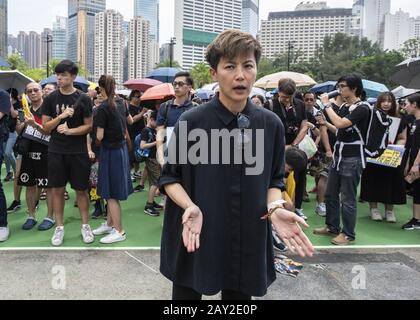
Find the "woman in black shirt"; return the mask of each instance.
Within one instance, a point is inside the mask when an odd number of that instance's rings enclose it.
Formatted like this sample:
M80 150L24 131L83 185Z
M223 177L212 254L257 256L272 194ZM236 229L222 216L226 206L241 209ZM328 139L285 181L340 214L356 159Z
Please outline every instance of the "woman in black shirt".
M129 195L133 193L133 189L131 180L128 149L126 141L127 125L128 118L131 118L125 105L121 99L115 97L115 79L111 76L102 76L98 82L105 100L98 109L98 112L95 118L95 125L97 128L96 138L101 144L98 178L98 192L99 196L107 201L109 213L107 222L98 229L92 232L96 235L101 235L109 233L109 235L101 239L101 243L108 244L125 241L126 235L122 227L120 201L127 200Z

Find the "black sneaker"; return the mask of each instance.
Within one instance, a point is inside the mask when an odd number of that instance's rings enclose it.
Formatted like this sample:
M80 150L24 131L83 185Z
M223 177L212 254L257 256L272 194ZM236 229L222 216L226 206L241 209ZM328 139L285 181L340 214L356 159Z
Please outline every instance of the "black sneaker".
M145 188L144 186L139 185L134 189L134 193L136 193L143 192Z
M416 230L420 230L420 220L418 220L415 218L414 218L409 221L409 222L402 226L402 229L408 231Z
M4 177L4 182L8 182L13 180L14 179L13 174L14 173L11 172L7 173L7 174L5 178Z
M152 206L146 206L144 212L146 214L153 217L159 217L160 215L159 211L158 211Z
M153 204L153 208L157 210L163 210L164 208L164 206L160 205L155 202Z
M16 201L13 201L9 208L7 210L8 213L13 213L17 211L17 210L21 208L21 203L22 202L14 200Z

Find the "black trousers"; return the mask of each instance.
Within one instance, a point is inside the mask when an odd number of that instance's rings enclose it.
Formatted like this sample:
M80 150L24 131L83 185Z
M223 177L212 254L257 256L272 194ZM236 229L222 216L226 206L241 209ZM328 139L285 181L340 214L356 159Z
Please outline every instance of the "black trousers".
M304 193L305 192L306 180L306 176L307 172L306 167L305 169L299 172L294 171L294 177L296 185L295 194L295 205L296 209L302 209L302 205Z
M198 301L202 300L202 295L194 290L189 288L173 284L173 301ZM248 295L242 293L229 290L222 290L222 300L227 301L251 301L252 297Z

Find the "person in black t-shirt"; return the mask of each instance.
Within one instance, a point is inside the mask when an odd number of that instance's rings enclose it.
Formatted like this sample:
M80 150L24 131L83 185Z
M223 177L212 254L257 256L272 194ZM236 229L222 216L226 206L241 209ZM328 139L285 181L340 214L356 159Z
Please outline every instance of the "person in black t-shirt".
M304 103L301 100L294 98L297 90L296 83L290 79L283 79L279 81L278 90L278 98L273 99L272 102L268 102L270 108L281 120L285 128L286 148L292 146L297 148L307 134L308 126L307 117ZM295 210L296 214L306 220L308 218L303 214L302 205L305 188L306 168L299 172L295 172L296 189L295 200Z
M410 139L410 143L408 153L409 157L406 169L407 181L413 181L412 185L413 199L413 218L401 228L405 230L420 230L420 174L419 170L420 162L420 94L415 94L407 98L406 105L406 110L408 114L415 117L409 133Z
M324 94L321 99L320 107L325 110L333 125L338 129L337 134L337 141L334 152L334 162L329 174L326 196L326 227L321 229L316 229L314 233L320 235L336 235L331 244L338 245L348 245L355 241L356 237L355 231L357 218L357 188L359 184L364 162L364 147L363 142L366 138L370 115L370 109L368 105L361 102L360 98L363 90L363 84L360 77L352 74L343 77L338 80L338 87L341 95L346 102L348 106L340 108L339 113L335 113L330 104L328 94ZM358 128L362 136L362 140L354 127ZM340 215L343 221L343 228L340 227Z
M125 104L122 99L116 97L115 92L115 80L112 76L106 75L102 75L98 82L103 96L106 100L101 105L95 118L95 127L97 127L96 139L101 145L98 176L98 195L107 201L108 207L108 215L107 222L97 229L92 232L96 235L107 235L99 241L103 244L111 244L127 240L122 225L120 201L124 201L128 199L129 195L133 193L133 189L131 180L127 142L127 122L132 123L132 119Z
M142 130L141 135L141 149L145 150L149 150L149 154L145 161L148 174L148 178L150 183L150 188L148 197L148 201L145 208L144 212L151 216L158 216L160 215L158 211L164 208L156 203L154 201L155 194L159 187L158 181L161 174L161 168L156 158L157 149L156 146L157 144L156 139L157 117L157 111L153 111L147 118L147 126Z
M46 97L41 108L43 117L43 129L51 135L48 158L48 183L53 196L53 206L56 217L57 227L52 240L52 246L61 246L64 239L64 194L66 185L69 181L72 188L76 191L78 207L82 218L82 232L83 241L88 244L94 242L94 236L88 223L89 209L89 201L88 192L91 163L89 157L87 147L87 135L92 129L92 102L89 96L75 89L73 83L78 73L78 68L71 60L64 60L57 65L55 69L59 89Z

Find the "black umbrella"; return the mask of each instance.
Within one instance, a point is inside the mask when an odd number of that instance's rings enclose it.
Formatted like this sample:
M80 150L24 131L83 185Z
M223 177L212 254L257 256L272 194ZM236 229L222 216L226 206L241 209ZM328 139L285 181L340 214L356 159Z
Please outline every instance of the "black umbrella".
M411 89L420 89L420 57L412 58L405 61L399 64L395 68L394 73L391 77L392 81L406 88Z

